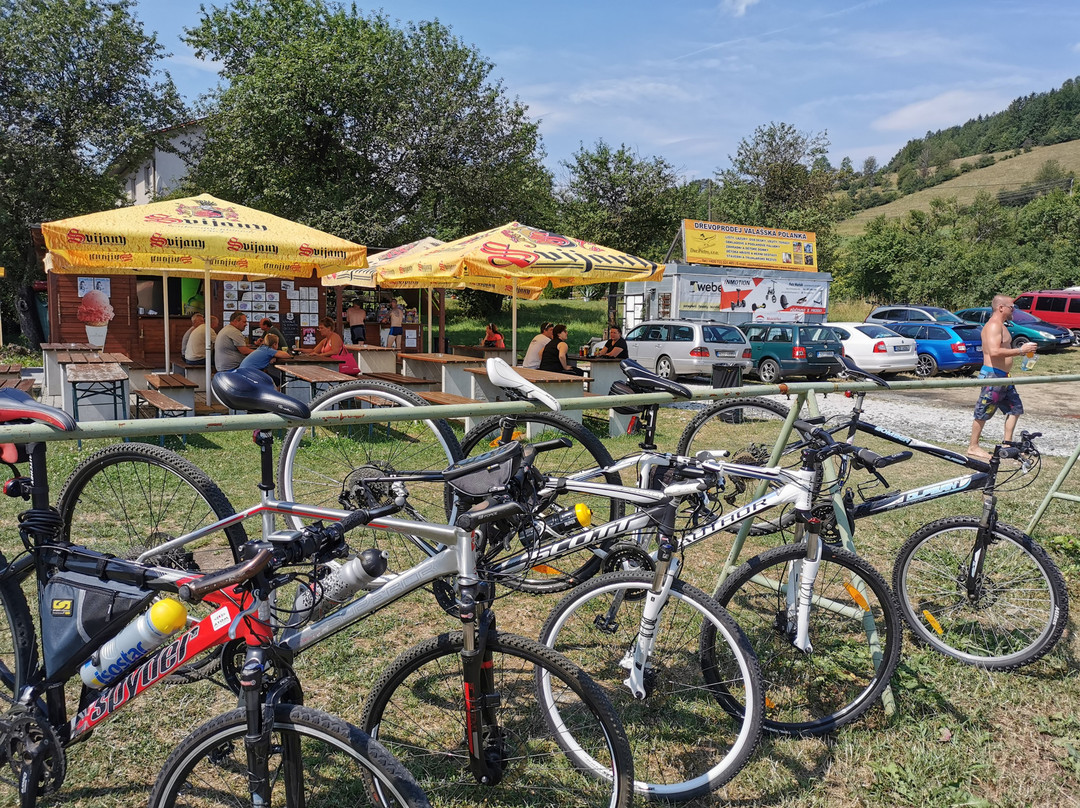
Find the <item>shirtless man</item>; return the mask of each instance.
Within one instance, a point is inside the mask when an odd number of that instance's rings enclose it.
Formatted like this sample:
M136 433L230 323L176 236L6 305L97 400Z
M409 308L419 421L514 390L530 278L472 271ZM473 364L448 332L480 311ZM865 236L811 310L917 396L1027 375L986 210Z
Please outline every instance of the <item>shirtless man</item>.
M397 299L392 299L389 311L389 320L390 328L387 342L387 346L399 350L403 350L403 331L404 311L398 304Z
M1006 326L1014 308L1012 298L1006 295L996 295L992 302L992 315L982 329L981 338L984 363L978 378L993 378L1008 377L1014 357L1036 351L1037 345L1033 342L1026 342L1018 348L1010 348L1011 338ZM1015 386L1011 385L983 387L974 410L974 420L967 456L988 461L991 455L979 446L979 441L984 425L999 408L1005 414L1004 441L1011 441L1019 417L1023 412L1023 406Z

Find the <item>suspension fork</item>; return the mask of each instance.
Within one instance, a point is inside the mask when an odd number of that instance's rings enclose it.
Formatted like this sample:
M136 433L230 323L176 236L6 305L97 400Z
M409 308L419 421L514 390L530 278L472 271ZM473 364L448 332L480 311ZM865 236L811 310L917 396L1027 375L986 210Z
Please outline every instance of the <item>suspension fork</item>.
M247 725L247 733L244 738L247 762L248 786L254 808L270 807L271 786L269 772L270 735L273 724L273 707L263 697L265 662L264 648L253 646L248 648L244 665L240 676L241 702L245 710ZM290 790L299 789L298 794L303 794L303 784L302 765L297 766L299 749L284 749L285 766L299 768L300 772L294 771L288 772L286 787ZM287 804L299 804L289 798Z
M967 596L970 602L976 602L981 594L981 585L987 547L991 543L994 530L996 526L996 497L991 491L984 491L982 510L974 544L968 566L965 583Z
M806 540L806 553L804 558L792 561L788 584L785 595L788 616L794 618L794 633L789 632L793 646L804 653L812 653L813 649L809 636L809 619L814 586L819 570L823 551L820 536L821 520L800 512L799 516Z
M498 722L497 709L501 703L501 696L495 690L493 662L487 643L489 635L495 632L495 616L487 607L489 600L488 583L473 583L459 586L457 604L463 627L463 648L461 653L463 676L463 690L469 765L475 779L479 784L494 786L501 781L505 761L502 732Z

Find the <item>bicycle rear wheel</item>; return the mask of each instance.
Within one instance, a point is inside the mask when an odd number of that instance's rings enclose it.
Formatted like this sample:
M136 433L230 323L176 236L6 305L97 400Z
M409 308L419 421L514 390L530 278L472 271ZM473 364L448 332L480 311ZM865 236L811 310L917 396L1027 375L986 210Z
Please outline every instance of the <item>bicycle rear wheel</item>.
M463 634L459 632L432 638L403 653L383 672L365 703L361 725L395 755L412 772L436 806L483 804L488 807L529 805L628 806L633 794L633 764L628 742L609 700L591 679L556 652L524 637L491 632L486 647L491 652L499 736L484 740L503 767L503 778L497 786L478 784L469 767L462 665Z
M1068 594L1064 577L1044 549L1023 532L1007 524L997 523L983 555L981 576L970 593L967 580L979 528L979 518L960 516L937 520L916 530L901 549L894 565L893 580L902 616L919 641L942 653L966 663L994 670L1011 670L1036 661L1052 649L1061 636L1068 621Z
M761 674L747 638L727 613L706 593L679 580L674 583L655 630L655 644L645 673L646 699L637 701L623 682L629 673L623 656L636 646L645 599L638 596L650 589L654 576L631 572L613 572L593 578L566 595L547 618L540 641L564 654L606 689L623 721L633 751L636 777L635 790L648 798L683 802L721 787L743 768L760 739L763 707ZM730 693L738 693L740 710L730 710ZM709 646L700 644L704 627L710 627ZM743 704L753 707L746 716Z
M787 593L797 594L799 581L794 571L807 554L805 544L795 544L772 549L747 561L728 577L715 596L746 633L759 660L765 683L765 729L790 735L821 735L845 725L864 714L887 687L899 660L901 639L900 622L891 592L882 577L864 560L844 550L823 545L821 563L814 587L808 630L813 652L799 650L791 643L796 629L794 607L788 605Z
M717 401L695 416L682 432L677 449L677 454L691 457L701 450L727 450L731 455L725 461L747 465L767 466L790 408L765 398ZM718 496L732 511L753 501L760 481L727 474L725 491ZM787 508L776 518L754 523L749 535L766 535L791 526L794 522L794 509ZM799 449L804 445L801 433L794 429L783 449L778 465L788 467L799 463ZM741 525L736 524L729 530L736 533Z
M513 439L528 444L565 437L573 441L570 447L540 453L533 465L546 476L563 477L620 485L622 481L618 473L600 471L615 462L603 443L585 426L562 415L554 413L529 413L514 416ZM500 584L522 591L542 594L567 590L599 572L603 561L592 549L588 548L550 560L518 575L499 580ZM595 524L621 518L625 513L625 503L621 500L598 496L571 494L568 498L549 507L540 517L555 509L581 503L589 507L593 514ZM499 445L502 435L501 416L487 419L468 432L462 441L461 448L465 457L481 454ZM605 542L601 547L608 547L614 542Z
M344 806L380 808L430 808L430 804L411 775L384 748L360 730L331 715L298 705L277 705L271 727L269 771L273 805L303 805L309 808ZM190 808L229 805L252 805L248 785L248 762L245 741L247 722L243 708L214 718L187 737L168 758L150 795L149 808Z
M20 691L36 661L36 645L34 624L25 595L17 580L9 578L0 580L0 601L4 614L3 622L0 626L0 682L8 695ZM7 569L7 560L0 552L0 570Z
M380 420L380 412L400 411L404 407L430 406L425 400L405 388L387 382L360 380L333 387L312 401L311 413L362 413L366 417L361 421L289 429L283 442L278 467L278 489L284 499L309 505L348 510L385 504L395 498L389 482L374 481L412 472L441 471L463 458L457 437L446 421L440 419ZM376 547L389 551L390 570L402 570L412 566L435 551L425 541L362 529L350 533L350 544L359 548ZM447 523L443 481L421 482L407 482L408 503L401 517L443 524ZM299 529L304 521L298 517L286 517L293 527Z

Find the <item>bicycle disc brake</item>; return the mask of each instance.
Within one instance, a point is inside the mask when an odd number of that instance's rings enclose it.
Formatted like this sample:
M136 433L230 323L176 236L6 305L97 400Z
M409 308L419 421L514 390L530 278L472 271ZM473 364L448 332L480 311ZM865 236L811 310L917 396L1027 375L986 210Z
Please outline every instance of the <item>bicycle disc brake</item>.
M369 463L357 467L347 475L339 501L342 507L351 510L385 504L393 499L390 482L382 479L396 474L396 470L387 464Z
M1 778L20 788L25 773L36 774L36 783L32 785L36 794L44 795L53 793L59 789L66 775L66 754L60 741L53 728L42 718L37 710L14 704L0 721L0 764L6 764L14 779Z

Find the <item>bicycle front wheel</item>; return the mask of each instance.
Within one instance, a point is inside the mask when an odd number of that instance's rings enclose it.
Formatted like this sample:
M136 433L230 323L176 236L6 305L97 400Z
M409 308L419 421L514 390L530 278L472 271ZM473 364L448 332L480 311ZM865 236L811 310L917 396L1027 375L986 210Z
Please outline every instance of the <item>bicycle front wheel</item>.
M792 642L797 628L795 605L806 548L802 543L772 549L747 561L728 577L715 596L746 633L758 657L765 682L765 729L787 735L821 735L832 731L862 716L887 687L899 660L901 639L900 622L888 584L866 561L844 550L823 545L821 562L814 585L808 627L811 653L796 648Z
M534 465L544 475L620 485L622 481L618 473L601 471L615 462L599 438L583 425L557 413L529 413L514 416L513 439L527 444L565 437L571 440L571 447L542 452L535 458ZM538 594L565 591L599 572L603 558L587 548L546 562L523 573L498 580L501 584L517 590ZM469 457L488 451L499 445L502 435L501 422L505 416L488 418L468 432L461 443L463 455ZM594 523L612 521L625 515L625 502L615 498L575 494L567 495L574 499L558 503L558 507L581 503L589 507L594 514ZM613 542L606 542L602 547L610 546Z
M9 696L21 690L36 658L36 646L34 624L25 595L18 582L15 578L0 579L0 605L3 609L4 618L0 628L0 682ZM0 552L0 570L7 569L7 560Z
M311 413L362 414L365 418L340 424L327 423L316 427L294 427L288 431L282 445L278 471L278 487L284 499L304 504L349 510L385 504L396 497L388 478L417 472L442 471L463 457L458 441L451 427L442 419L387 420L379 417L408 407L429 406L425 400L405 388L387 382L358 380L331 388L311 402ZM362 529L350 534L350 543L357 547L377 547L389 551L391 570L404 570L436 551L420 540ZM444 483L440 480L429 482L415 481L403 483L409 493L402 518L446 524L449 511L445 510ZM296 530L304 523L299 517L286 517Z
M623 721L634 755L637 792L649 798L683 802L719 788L743 768L760 739L763 702L761 674L748 641L731 617L706 592L676 580L655 629L655 644L645 668L646 699L636 700L624 682L638 636L645 599L640 596L650 589L654 576L631 572L614 572L596 577L573 590L555 607L542 629L541 642L565 654L606 689ZM751 704L751 710L731 711L731 693L738 693L739 705ZM710 627L708 647L700 643L705 626Z
M730 454L726 462L767 467L790 409L772 400L759 398L717 401L695 416L682 432L677 449L677 454L691 457L701 450L727 450ZM719 497L732 511L753 501L759 484L759 480L727 475L725 490ZM749 535L765 535L790 527L794 522L794 509L786 508L775 518L754 523ZM782 451L778 464L786 467L799 463L799 449L805 444L801 433L793 429ZM735 524L730 531L737 532L741 524Z
M893 580L902 615L918 639L938 651L966 663L994 670L1009 670L1031 663L1049 652L1058 641L1068 621L1068 594L1064 577L1044 549L1023 532L1007 524L997 523L983 553L981 575L969 585L969 572L976 547L979 524L978 517L949 517L924 525L911 536L900 551L894 566Z
M469 767L467 716L464 706L462 661L463 635L459 632L432 638L403 653L380 676L365 705L361 725L393 753L412 772L436 806L483 804L489 808L526 805L629 806L633 792L633 763L629 745L609 700L591 679L556 652L524 637L491 632L485 645L491 656L498 727L484 727L486 752L502 766L502 778L497 787L477 783Z
M278 705L274 710L268 763L272 805L337 806L384 808L430 808L430 804L411 775L384 748L360 730L335 717L298 705ZM227 805L250 806L252 802L248 787L248 760L245 742L247 723L243 708L215 718L188 736L169 757L150 795L150 808L191 808Z

